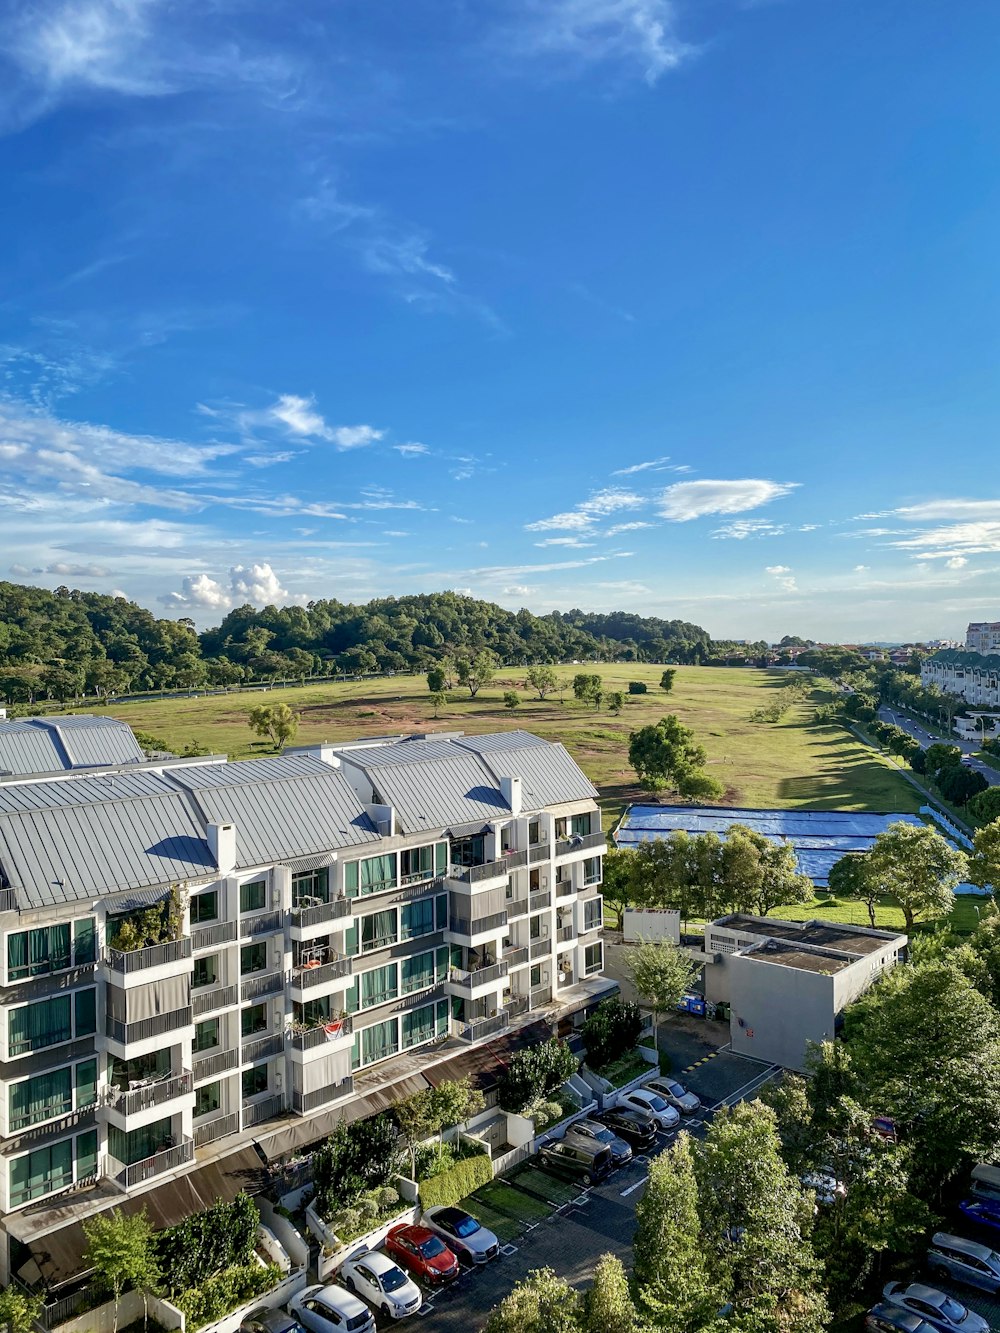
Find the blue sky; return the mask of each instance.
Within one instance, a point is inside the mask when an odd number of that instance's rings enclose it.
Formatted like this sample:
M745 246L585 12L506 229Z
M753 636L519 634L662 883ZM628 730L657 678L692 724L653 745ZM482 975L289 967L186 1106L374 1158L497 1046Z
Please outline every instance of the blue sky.
M839 639L955 636L969 619L1000 615L1000 487L998 483L1000 235L1000 6L982 0L298 0L293 6L221 0L0 0L0 577L118 591L165 612L213 624L230 605L462 589L512 607L625 609L697 620L718 637L800 634Z

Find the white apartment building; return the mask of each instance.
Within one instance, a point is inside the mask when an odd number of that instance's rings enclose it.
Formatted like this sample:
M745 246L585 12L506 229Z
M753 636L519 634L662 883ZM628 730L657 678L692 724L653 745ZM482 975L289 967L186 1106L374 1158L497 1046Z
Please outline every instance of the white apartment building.
M925 659L921 666L921 682L926 687L935 686L943 692L961 696L968 704L988 708L1000 707L1000 622L971 622L967 628L965 648L945 648Z
M968 625L966 636L966 647L968 651L975 652L985 655L992 654L1000 654L1000 621L995 622L973 622Z
M0 1064L0 1274L57 1291L80 1264L82 1219L108 1206L147 1207L156 1225L167 1225L215 1197L232 1197L261 1163L322 1140L338 1123L390 1103L395 1068L404 1075L541 1016L552 1023L581 1012L610 988L603 978L601 867L605 845L594 788L563 747L516 731L499 735L407 737L294 750L279 757L230 763L219 756L0 780ZM366 1094L371 1077L382 1090L378 1101Z

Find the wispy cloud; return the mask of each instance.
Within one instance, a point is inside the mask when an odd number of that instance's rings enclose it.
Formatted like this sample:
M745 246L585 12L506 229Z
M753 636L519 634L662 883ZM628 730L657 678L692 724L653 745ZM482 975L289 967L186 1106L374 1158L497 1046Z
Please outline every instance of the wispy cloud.
M368 424L336 425L329 423L317 408L315 397L283 392L271 405L259 409L237 404L210 405L198 404L199 412L211 418L227 422L247 440L259 441L262 434L276 430L286 437L306 444L329 443L339 450L347 450L367 446L382 439L386 432Z
M787 525L774 523L764 519L748 519L744 520L733 520L712 531L712 538L722 540L744 540L758 538L779 536L788 531Z
M677 522L687 522L706 515L737 513L755 509L791 493L799 483L779 482L764 479L749 478L737 480L701 480L676 483L663 491L659 501L660 513L667 519Z
M655 525L646 521L637 520L613 525L604 534L604 536L610 538L625 532L635 531L652 528Z
M765 572L775 580L778 587L787 592L794 592L798 591L797 583L792 570L789 566L781 565L773 565L765 568Z
M581 548L590 547L594 545L593 541L584 540L580 538L571 536L566 536L562 537L552 537L533 543L539 548L560 546L568 548Z
M620 510L640 508L646 503L646 499L637 493L619 488L613 487L597 491L573 510L557 514L525 525L527 531L541 531L556 530L589 532L600 519Z
M429 454L428 446L418 442L409 442L391 446L394 450L404 457L415 457Z
M634 464L630 466L615 470L611 475L615 476L627 476L650 471L675 470L668 467L670 460L668 455L663 457Z
M652 85L666 72L675 68L693 54L693 48L679 38L676 29L676 7L672 0L519 0L514 6L512 21L505 35L507 44L521 56L553 60L571 71L598 65L613 65L638 73Z

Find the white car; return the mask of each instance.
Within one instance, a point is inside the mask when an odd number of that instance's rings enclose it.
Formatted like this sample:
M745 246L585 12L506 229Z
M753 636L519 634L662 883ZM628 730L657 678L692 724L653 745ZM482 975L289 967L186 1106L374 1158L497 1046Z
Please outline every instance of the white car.
M653 1116L660 1130L674 1129L680 1122L680 1112L655 1091L640 1087L619 1095L617 1106L644 1111Z
M817 1203L829 1206L846 1196L847 1188L845 1184L837 1179L828 1169L821 1169L817 1171L803 1175L800 1180L804 1187L813 1191L816 1195Z
M424 1302L419 1288L393 1260L381 1251L363 1251L343 1262L339 1271L340 1279L350 1292L355 1292L370 1305L394 1319L402 1319L414 1314Z
M702 1106L700 1099L695 1093L688 1090L676 1080L661 1076L650 1080L644 1085L645 1089L656 1093L673 1106L683 1115L695 1114Z
M355 1296L334 1285L326 1286L319 1284L304 1289L289 1302L288 1309L291 1315L311 1333L375 1333L375 1322L370 1309Z

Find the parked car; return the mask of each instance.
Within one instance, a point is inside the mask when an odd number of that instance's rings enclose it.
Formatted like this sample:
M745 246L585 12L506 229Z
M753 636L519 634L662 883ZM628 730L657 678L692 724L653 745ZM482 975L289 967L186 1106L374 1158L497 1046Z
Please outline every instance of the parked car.
M927 1253L927 1262L932 1275L939 1279L951 1279L957 1282L982 1289L995 1294L1000 1293L1000 1255L988 1247L962 1237L940 1232L934 1235Z
M1000 1206L996 1202L973 1198L960 1201L958 1208L964 1217L978 1226L1000 1232Z
M563 1139L543 1146L538 1150L538 1165L545 1170L573 1180L585 1186L589 1186L602 1179L608 1174L612 1166L611 1150L600 1144Z
M623 1165L632 1160L632 1149L624 1139L617 1137L611 1129L595 1120L587 1118L572 1123L565 1136L567 1140L580 1140L601 1145L608 1148L611 1152L613 1168Z
M673 1106L683 1115L693 1114L699 1110L702 1104L700 1098L676 1080L660 1076L647 1081L643 1086L648 1090L656 1093Z
M350 1291L355 1292L372 1307L395 1319L405 1318L415 1313L423 1303L423 1297L418 1287L388 1255L379 1250L365 1251L344 1261L339 1270L339 1278Z
M305 1329L295 1316L287 1313L283 1309L264 1308L253 1311L244 1318L240 1325L240 1333L306 1333Z
M914 1283L904 1288L901 1282L889 1282L883 1290L883 1300L893 1305L897 1305L922 1318L942 1333L990 1333L990 1325L983 1317L971 1311L957 1299L932 1287Z
M441 1237L424 1226L401 1224L390 1229L385 1239L385 1251L402 1266L431 1285L438 1285L458 1276L459 1266L456 1256Z
M988 1164L978 1164L972 1169L970 1185L971 1193L974 1197L994 1201L1000 1206L1000 1167Z
M622 1107L609 1109L594 1118L631 1145L633 1149L642 1152L647 1152L655 1145L657 1125L651 1114L644 1110L635 1110Z
M800 1179L803 1186L816 1194L817 1203L829 1206L836 1202L839 1198L845 1197L847 1192L846 1185L835 1176L829 1169L823 1168L816 1171L804 1174Z
M918 1316L892 1304L882 1303L870 1309L865 1318L865 1329L875 1333L936 1333L934 1327Z
M306 1288L292 1299L288 1306L289 1312L311 1333L375 1333L375 1322L371 1310L355 1296L338 1286L324 1286L320 1284Z
M637 1088L621 1094L618 1099L618 1105L628 1109L644 1110L652 1115L661 1130L674 1129L680 1122L680 1112L657 1093L644 1088Z
M426 1209L421 1220L425 1226L442 1237L461 1262L473 1264L483 1264L497 1257L500 1249L498 1238L470 1214L454 1206L439 1205Z

